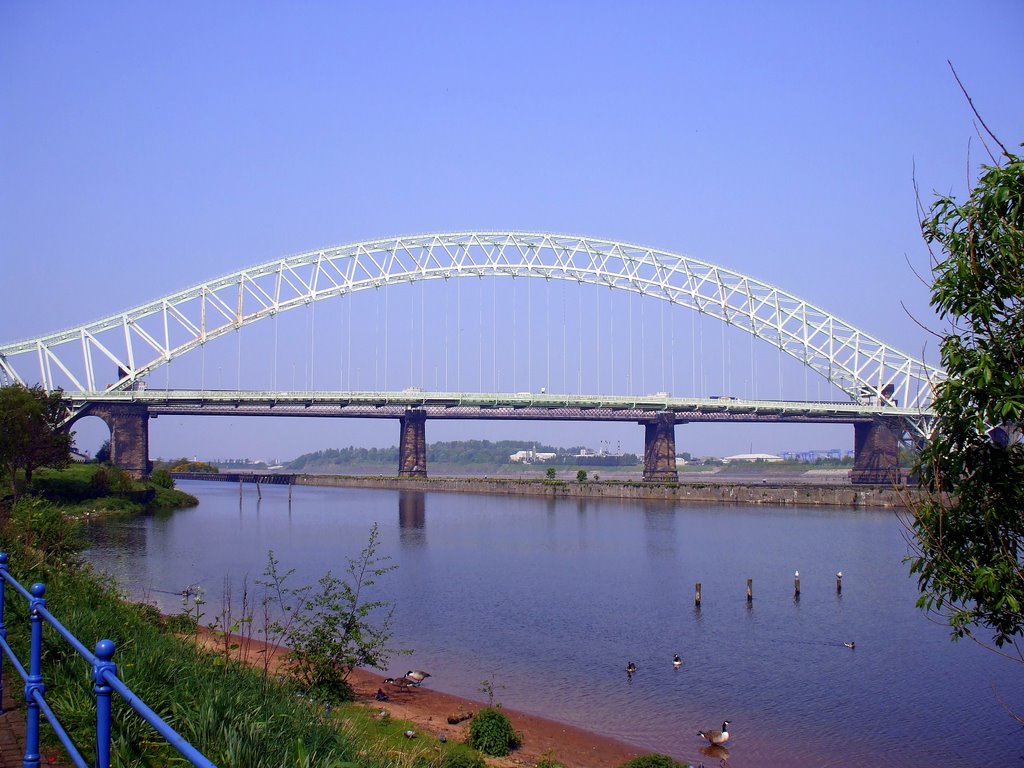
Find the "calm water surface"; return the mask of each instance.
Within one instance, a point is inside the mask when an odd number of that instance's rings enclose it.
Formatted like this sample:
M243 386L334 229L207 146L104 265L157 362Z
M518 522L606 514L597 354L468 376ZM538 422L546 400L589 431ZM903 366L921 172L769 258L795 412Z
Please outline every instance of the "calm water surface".
M195 482L180 485L201 499L199 507L169 515L95 524L89 559L130 591L172 610L181 609L176 594L192 582L206 587L209 616L218 609L225 575L238 587L261 576L269 549L305 583L331 569L343 574L347 557L358 555L374 522L380 524L382 547L400 567L379 583L395 606L396 646L416 649L413 657L397 657L389 672L400 675L413 666L432 671L431 687L482 700L481 680L492 680L502 704L551 717L696 763L743 766L1024 766L1024 733L1002 706L1024 712L1024 670L967 641L953 645L945 628L931 622L914 607L915 589L901 560L907 552L899 520L889 512L568 500L295 487L290 507L285 487L264 487L259 504L251 486L240 503L236 485ZM704 754L696 730L719 725L731 719L729 752ZM793 600L793 571L800 570L802 597ZM693 587L703 584L703 607L693 608ZM754 579L754 605L745 601L746 578ZM835 572L844 574L842 596L836 596ZM631 659L639 669L629 680L623 670ZM685 660L678 672L670 662L676 652Z

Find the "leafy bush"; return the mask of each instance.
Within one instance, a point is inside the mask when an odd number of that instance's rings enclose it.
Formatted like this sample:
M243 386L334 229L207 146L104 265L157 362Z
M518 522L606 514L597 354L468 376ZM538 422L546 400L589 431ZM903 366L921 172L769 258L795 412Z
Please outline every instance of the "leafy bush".
M666 755L657 753L653 753L637 757L621 765L619 768L689 768L689 764L681 763Z
M153 472L150 477L150 482L159 487L167 489L174 489L174 479L168 471L163 469L160 469Z
M576 478L578 482L584 482L587 480L588 474L586 470L581 469L577 471Z
M508 718L496 708L485 708L474 716L471 723L469 739L467 743L472 747L488 755L495 756L503 756L508 754L510 750L519 746L521 742L519 735L514 731Z

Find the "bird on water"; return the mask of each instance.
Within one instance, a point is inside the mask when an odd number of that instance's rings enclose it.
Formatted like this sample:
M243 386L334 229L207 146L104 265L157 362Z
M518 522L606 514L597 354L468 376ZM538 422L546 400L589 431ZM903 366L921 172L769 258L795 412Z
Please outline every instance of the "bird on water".
M678 670L682 665L682 660L680 656L676 654L673 659L673 667Z
M844 642L844 646L847 648L851 649L855 649L855 642L851 641L849 642Z
M720 745L725 743L729 740L730 736L728 731L728 727L731 721L727 720L723 722L721 730L705 730L698 731L698 736L705 739L712 745Z
M627 675L631 675L636 672L637 667L633 661L629 661L626 668Z

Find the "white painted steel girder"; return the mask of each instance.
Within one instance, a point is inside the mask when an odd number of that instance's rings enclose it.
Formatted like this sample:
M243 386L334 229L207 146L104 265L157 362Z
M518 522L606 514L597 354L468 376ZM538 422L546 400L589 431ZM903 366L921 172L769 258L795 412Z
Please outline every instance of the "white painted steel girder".
M681 255L625 243L577 236L518 232L460 232L389 238L317 250L250 267L88 324L33 339L0 345L0 380L41 385L79 393L130 389L138 379L206 342L260 320L306 304L360 290L417 280L494 276L557 279L606 286L660 299L701 313L744 330L802 362L850 396L851 400L884 407L896 404L923 412L930 408L934 384L946 376L943 371L899 351L820 308L777 287L726 268ZM115 366L124 372L112 385L96 380L97 365L106 371Z

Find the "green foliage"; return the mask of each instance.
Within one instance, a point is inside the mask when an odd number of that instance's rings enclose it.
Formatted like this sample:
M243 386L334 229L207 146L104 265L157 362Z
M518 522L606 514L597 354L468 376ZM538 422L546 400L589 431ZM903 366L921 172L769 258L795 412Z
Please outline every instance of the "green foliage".
M162 469L152 471L149 480L152 484L161 488L172 489L176 486L174 480L169 471Z
M689 764L681 763L666 755L657 753L653 753L637 757L623 764L618 768L689 768Z
M160 469L164 469L170 472L186 472L212 474L219 474L219 469L215 466L206 462L190 460L184 458L180 458L165 462L160 462Z
M557 477L557 472L556 468L552 466L553 467L548 467L545 474L547 479L553 480Z
M490 756L504 756L520 745L521 739L515 731L507 717L499 709L488 707L477 713L473 718L471 722L469 739L467 743L472 747Z
M19 470L23 472L26 486L31 485L33 471L42 466L63 467L69 463L69 454L73 447L72 434L60 427L66 412L62 391L48 392L39 386L29 388L16 384L0 388L0 468L9 478L12 495L18 496L17 475Z
M580 468L577 472L576 477L577 481L581 483L586 481L588 477L587 471Z
M94 461L101 464L109 462L111 457L111 444L109 439L104 441L94 456Z
M999 426L1018 438L1024 421L1024 160L1008 152L1002 165L985 166L966 203L949 196L938 196L921 226L928 245L936 248L931 304L949 325L941 344L941 358L949 377L937 384L934 407L939 416L934 433L921 452L918 472L927 496L912 509L911 527L919 550L909 560L922 594L919 606L946 614L955 639L973 634L976 628L987 628L995 645L1014 644L1024 631L1024 446L1019 439L1004 446L989 438L989 429Z
M441 768L486 768L487 762L478 754L465 749L459 749L452 747L443 757L441 763Z
M267 641L275 644L282 643L289 647L288 657L298 682L305 691L324 698L343 701L351 699L352 691L346 680L353 669L360 666L385 669L391 654L404 652L391 647L393 606L389 601L368 599L367 594L380 577L396 569L398 565L387 565L391 557L378 555L379 541L378 525L373 524L367 544L357 557L348 559L347 580L339 579L329 572L320 579L315 587L292 588L287 584L292 571L282 573L273 553L269 553L267 569L258 584L264 589L263 606L284 618L268 623L265 633Z
M541 760L536 763L535 768L565 768L564 764L561 763L556 760L549 754L546 754Z
M25 496L15 502L7 528L7 536L16 537L22 547L35 550L52 562L65 562L73 559L84 545L80 522L66 516L60 507L42 499Z

